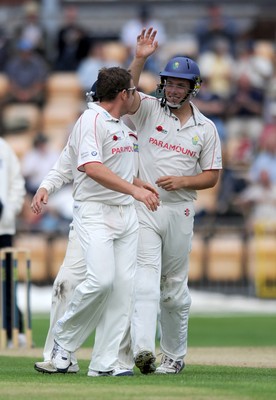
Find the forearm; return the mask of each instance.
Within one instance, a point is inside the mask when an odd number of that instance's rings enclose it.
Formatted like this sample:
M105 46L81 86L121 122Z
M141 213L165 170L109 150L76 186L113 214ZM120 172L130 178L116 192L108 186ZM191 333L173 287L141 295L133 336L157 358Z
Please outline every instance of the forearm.
M219 176L219 170L212 170L208 171L204 171L201 173L197 175L193 176L185 176L181 177L182 181L182 188L194 190L201 190L210 188L215 186L218 180Z
M121 178L104 165L101 164L90 163L84 166L85 172L90 178L94 180L98 183L107 188L111 190L126 194L133 196L135 191L135 186L131 183Z
M219 174L220 174L219 170L208 170L194 176L162 176L158 178L156 182L157 186L168 191L178 190L181 189L200 190L210 188L215 186L219 178Z
M39 188L43 188L42 187L46 189L49 195L50 195L57 192L58 191L64 186L72 181L70 178L60 173L56 170L51 170L48 174L43 180L40 185Z
M145 64L146 60L146 58L142 57L138 57L136 56L131 63L129 68L131 72L132 77L133 77L134 84L137 88L139 85L139 80Z
M72 168L68 150L66 146L62 152L59 158L53 167L45 177L40 185L40 189L42 187L46 189L49 195L58 191L65 185L73 181L73 177Z
M147 30L143 28L140 35L137 38L137 42L135 52L135 56L129 67L136 87L139 83L139 79L145 63L148 57L152 55L156 50L158 46L158 42L155 39L157 32L152 27Z
M134 185L139 187L143 187L145 182L140 179L141 178L133 177L133 183Z

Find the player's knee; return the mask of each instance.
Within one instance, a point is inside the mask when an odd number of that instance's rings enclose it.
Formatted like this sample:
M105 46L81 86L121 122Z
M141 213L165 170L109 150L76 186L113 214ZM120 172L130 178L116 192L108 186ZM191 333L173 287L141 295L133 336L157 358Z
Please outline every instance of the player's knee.
M113 281L114 280L107 276L102 275L102 276L97 277L97 280L93 279L89 277L86 280L86 287L89 292L93 293L97 292L103 294L107 294L112 290L113 286Z
M183 282L179 282L179 281L173 278L166 278L165 280L163 276L161 280L160 297L160 302L162 307L169 309L180 309L188 311L191 305L191 297L187 285L183 285Z
M160 288L158 282L159 278L158 273L154 268L144 267L146 268L140 268L137 270L135 282L135 298L138 299L148 300L159 301L160 295Z

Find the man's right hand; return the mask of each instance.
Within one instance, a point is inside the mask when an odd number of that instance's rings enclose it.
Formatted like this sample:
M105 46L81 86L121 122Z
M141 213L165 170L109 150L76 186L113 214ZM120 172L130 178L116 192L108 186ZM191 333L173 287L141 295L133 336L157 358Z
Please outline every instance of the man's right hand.
M135 191L134 189L133 195L134 199L138 201L143 202L150 211L156 211L160 203L159 199L157 195L151 191L144 188L139 187L135 186Z
M137 38L136 53L136 58L145 58L145 59L154 53L158 46L158 41L155 40L155 39L157 32L155 29L154 31L152 27L147 30L144 28L141 33Z
M39 188L34 196L32 200L31 207L32 211L36 214L40 214L42 210L42 204L47 204L48 200L48 191L44 188Z

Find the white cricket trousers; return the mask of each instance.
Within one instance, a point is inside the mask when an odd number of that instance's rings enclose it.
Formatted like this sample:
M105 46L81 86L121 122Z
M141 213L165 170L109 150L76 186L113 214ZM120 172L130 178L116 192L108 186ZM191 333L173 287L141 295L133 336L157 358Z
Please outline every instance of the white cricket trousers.
M160 347L162 352L174 360L182 360L186 354L187 348L188 319L191 300L188 287L189 256L193 234L194 210L192 201L183 203L162 203L156 212L150 214L142 204L137 204L137 211L139 222L139 237L137 263L137 267L135 279L135 290L134 311L131 329L134 357L140 350L149 350L155 354L155 342L157 322L157 316L160 308Z
M53 284L51 299L50 320L49 328L44 347L43 355L45 361L51 360L51 356L54 343L53 328L57 321L57 320L61 318L65 312L67 307L73 296L74 291L77 285L84 281L86 273L86 267L82 247L72 224L70 228L67 247L63 262ZM71 354L71 361L74 362L74 356Z
M138 222L134 205L122 206L111 206L95 202L75 202L74 207L73 223L84 252L84 257L87 269L85 280L76 287L71 301L64 315L56 324L54 330L54 338L60 346L71 352L76 351L96 327L95 340L91 362L89 368L98 371L108 371L118 367L118 356L120 344L129 321L132 305L134 278L136 266L138 231Z

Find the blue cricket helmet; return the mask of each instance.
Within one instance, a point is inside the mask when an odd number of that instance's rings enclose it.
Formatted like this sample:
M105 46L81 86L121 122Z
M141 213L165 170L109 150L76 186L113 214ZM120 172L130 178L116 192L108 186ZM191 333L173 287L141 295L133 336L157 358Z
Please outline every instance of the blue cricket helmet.
M97 85L97 79L93 84L90 91L86 93L86 96L87 102L94 102L98 101L98 98L96 93Z
M161 83L163 83L166 78L169 77L184 79L190 80L194 83L192 95L196 95L200 88L201 82L200 71L198 66L196 62L189 58L184 56L178 56L169 60L163 71L159 74L161 78Z
M175 57L170 60L169 61L166 66L164 70L165 71L160 72L160 76L163 77L171 77L184 79L193 80L193 81L199 78L200 78L200 71L198 66L195 61L187 57L181 56L177 57Z

